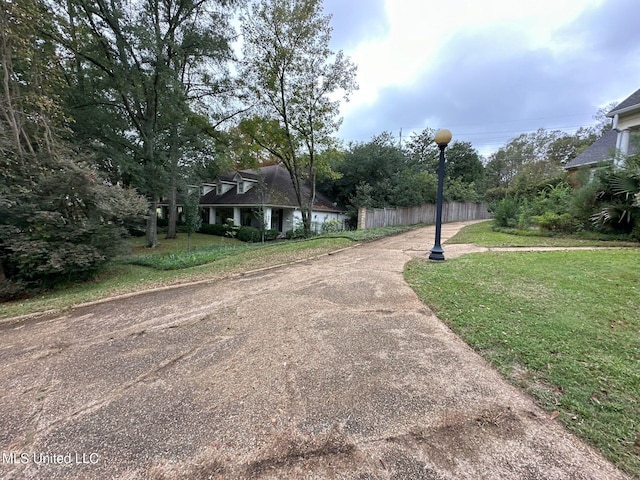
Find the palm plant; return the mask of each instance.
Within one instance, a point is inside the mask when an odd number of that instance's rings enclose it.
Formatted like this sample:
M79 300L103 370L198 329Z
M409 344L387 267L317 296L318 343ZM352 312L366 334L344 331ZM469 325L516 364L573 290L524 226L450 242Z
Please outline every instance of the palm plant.
M602 186L597 195L600 205L598 211L591 216L592 223L601 226L606 225L615 230L631 231L640 216L640 153L626 158L621 167L609 169L603 172L600 179Z

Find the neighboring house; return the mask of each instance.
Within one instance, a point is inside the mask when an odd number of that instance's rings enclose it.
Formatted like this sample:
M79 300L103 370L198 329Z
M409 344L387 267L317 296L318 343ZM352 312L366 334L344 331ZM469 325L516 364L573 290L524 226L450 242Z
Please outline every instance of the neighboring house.
M200 202L204 223L215 224L222 224L229 219L233 219L234 225L259 227L261 215L266 227L283 233L296 228L302 223L302 217L290 176L286 168L276 165L249 170L232 172L221 175L213 182L202 184ZM346 216L331 200L321 193L317 191L311 217L313 230L320 231L323 223L330 221L344 222ZM311 188L306 188L304 193L309 194Z
M608 113L607 117L612 118L612 129L595 142L588 148L565 165L566 170L573 171L583 168L592 168L604 161L618 161L629 155L635 155L638 151L638 146L630 142L631 132L640 130L640 88Z

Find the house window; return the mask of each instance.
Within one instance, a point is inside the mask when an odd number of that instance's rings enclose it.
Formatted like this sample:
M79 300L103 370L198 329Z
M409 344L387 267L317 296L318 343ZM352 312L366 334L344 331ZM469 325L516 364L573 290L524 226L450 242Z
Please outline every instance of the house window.
M284 213L283 209L273 209L271 217L271 224L270 228L283 232L283 221Z
M251 224L253 224L255 220L254 209L242 208L241 211L241 225L244 226L254 226Z

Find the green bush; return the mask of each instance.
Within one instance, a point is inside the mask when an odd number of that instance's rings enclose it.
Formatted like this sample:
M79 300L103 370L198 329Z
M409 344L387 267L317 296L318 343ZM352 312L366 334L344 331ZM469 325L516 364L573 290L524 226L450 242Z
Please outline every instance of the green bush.
M534 203L525 198L525 199L518 202L518 206L516 218L517 218L517 228L521 230L525 230L529 229L532 223L532 217L537 213Z
M72 153L41 158L36 156L28 158L33 171L26 177L19 177L23 172L11 170L17 165L4 152L0 157L0 256L1 285L0 301L20 295L20 291L39 291L67 281L83 281L95 273L110 259L122 253L127 225L133 224L147 212L147 202L134 191L111 185L102 180L98 172Z
M294 229L290 230L286 232L286 239L303 239L308 237L306 236L303 223L298 219L296 219Z
M200 228L199 232L204 234L213 235L224 237L227 230L224 225L214 224L202 224Z
M487 189L484 195L484 201L490 204L495 204L499 201L503 199L508 195L508 190L504 187L497 187L493 188Z
M343 230L343 222L340 221L336 219L325 222L321 224L321 231L323 234L330 233L336 233Z
M237 238L239 240L245 242L257 243L261 241L261 234L259 229L253 227L245 226L241 226L238 231Z
M532 217L532 220L544 231L562 233L571 233L576 231L576 223L571 214L567 213L559 214L547 211L541 215Z
M573 188L568 183L564 182L553 185L550 184L546 186L538 192L534 199L535 211L538 216L546 212L551 212L559 214L568 213L571 204L571 200L575 192Z
M271 241L276 239L280 236L280 232L276 229L268 229L264 231L265 241Z
M445 184L444 197L445 201L472 202L476 203L480 201L480 195L478 194L475 182L467 183L457 178L455 179L449 179Z
M518 223L518 203L514 198L506 197L496 203L492 210L494 215L494 225L497 227L508 227L515 228Z
M285 235L287 239L303 239L308 237L304 234L304 230L302 227L287 231Z
M237 239L244 242L257 243L262 241L262 235L261 231L257 228L252 227L248 226L243 226L238 228ZM268 229L264 231L264 241L271 241L277 239L281 233L278 230L272 229Z

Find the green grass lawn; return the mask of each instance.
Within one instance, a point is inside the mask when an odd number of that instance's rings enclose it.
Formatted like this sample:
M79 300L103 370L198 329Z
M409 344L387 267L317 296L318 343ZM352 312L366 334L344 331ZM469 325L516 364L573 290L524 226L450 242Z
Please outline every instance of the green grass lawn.
M560 411L559 419L569 429L602 451L605 456L627 472L640 478L640 308L640 249L627 248L614 250L498 253L471 254L441 263L415 260L406 265L405 277L421 298L462 338L515 384L525 389L549 412ZM485 223L467 228L460 236L467 243L488 244ZM501 236L497 239L502 244L507 241Z
M337 250L360 242L373 240L405 231L411 227L391 227L378 229L343 232L315 237L306 240L278 241L261 244L247 244L234 239L202 234L192 234L187 249L187 235L181 232L176 240L168 240L159 235L160 245L153 249L146 249L144 237L129 239L130 254L109 263L95 278L86 282L64 285L52 291L24 300L3 303L0 312L0 319L52 310L61 310L80 304L123 294L139 292L154 288L202 280L214 281L236 273L292 262Z
M177 252L186 251L188 246L192 249L225 246L244 245L242 241L228 237L222 237L197 233L193 233L190 237L185 233L178 233L176 239L165 239L163 233L158 233L159 244L156 248L150 249L146 248L146 237L136 237L128 240L128 244L132 251L132 255L147 255L151 250L155 254L175 253Z
M527 232L521 232L517 235L493 231L492 228L493 221L487 221L474 224L464 228L456 235L446 242L450 244L460 244L471 243L485 247L523 247L542 246L546 247L593 246L640 246L639 242L603 240L598 238L585 238L587 234L560 237L558 236L543 236L537 235L535 231Z

